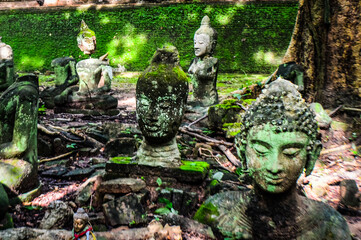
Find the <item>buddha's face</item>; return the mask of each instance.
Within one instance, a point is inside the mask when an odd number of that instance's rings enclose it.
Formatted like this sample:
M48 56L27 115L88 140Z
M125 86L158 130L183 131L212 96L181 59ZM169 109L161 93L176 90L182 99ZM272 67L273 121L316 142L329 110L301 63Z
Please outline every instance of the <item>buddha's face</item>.
M309 142L309 138L304 132L285 132L275 133L272 129L272 125L268 124L258 128L255 127L251 128L248 134L245 156L250 172L255 184L263 190L272 193L282 193L294 186L298 178L303 171L307 160L307 152L306 148Z
M75 232L78 233L82 231L86 226L86 224L87 224L85 220L81 219L74 219L73 226Z
M180 125L183 114L184 104L183 100L178 96L176 92L170 91L160 91L163 93L156 91L141 91L137 92L137 104L136 108L139 127L148 143L151 144L164 143L169 141L174 138ZM158 85L154 81L153 84Z
M5 45L5 46L0 47L0 60L12 60L13 58L13 52L11 48L9 46Z
M78 46L82 52L87 55L91 54L95 51L96 45L96 40L95 36L91 37L86 37L82 38Z
M202 57L204 56L211 51L211 47L210 36L206 34L195 34L194 39L194 47L195 55L198 57Z

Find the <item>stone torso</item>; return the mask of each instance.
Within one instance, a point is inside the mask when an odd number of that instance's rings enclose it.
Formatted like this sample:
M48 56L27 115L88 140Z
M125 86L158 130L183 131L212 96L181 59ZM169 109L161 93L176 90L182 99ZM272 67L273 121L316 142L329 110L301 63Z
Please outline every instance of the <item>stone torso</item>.
M0 146L5 146L3 145L18 141L27 145L22 147L26 150L22 152L17 156L13 156L9 153L1 153L0 158L2 154L11 158L15 157L23 159L31 163L36 164L37 160L37 123L38 101L38 89L34 84L27 82L16 82L5 91L0 97L0 117L1 121L0 130Z
M204 204L218 210L207 219L206 223L212 226L212 228L219 232L225 237L229 237L233 239L270 239L274 240L278 239L283 240L289 239L306 240L342 240L351 239L350 234L347 229L347 224L340 214L332 208L324 203L305 198L300 196L300 201L290 205L277 206L272 209L268 209L258 202L252 191L246 192L228 192L216 194L208 199ZM253 218L251 216L258 216Z
M213 57L206 57L202 59L198 57L194 58L188 71L191 76L193 87L193 101L197 102L203 106L209 106L218 103L218 96L216 86L217 77L218 69L218 59Z

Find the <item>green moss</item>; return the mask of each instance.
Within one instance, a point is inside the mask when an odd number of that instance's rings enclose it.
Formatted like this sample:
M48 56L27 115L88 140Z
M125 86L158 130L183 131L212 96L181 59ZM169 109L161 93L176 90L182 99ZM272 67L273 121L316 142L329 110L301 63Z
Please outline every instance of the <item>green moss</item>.
M114 163L123 164L136 164L136 162L132 161L132 157L112 157L114 158L110 158L110 161Z
M0 23L0 31L4 41L13 48L14 54L15 67L21 71L44 70L50 70L51 60L64 56L73 56L77 61L87 58L77 47L76 39L82 18L95 33L97 38L97 50L91 57L98 57L108 52L111 65L115 67L119 64L123 65L129 71L142 71L148 66L148 62L156 48L170 41L179 50L180 62L183 69L187 69L194 56L193 45L193 35L200 25L201 20L204 15L210 16L212 25L218 31L218 44L216 48L215 57L221 59L219 69L223 72L241 72L245 73L256 72L271 73L278 66L280 57L284 55L291 37L298 9L298 2L267 2L244 4L212 4L196 3L127 7L98 8L93 7L85 9L56 9L52 10L40 8L29 10L13 10L0 12Z
M194 219L202 223L206 224L210 224L213 222L214 222L216 216L219 216L219 212L217 208L211 203L206 203L202 204L198 211L196 213L194 217Z
M188 171L195 171L204 173L209 170L209 164L207 162L195 161L182 161L182 165L180 167L181 170Z
M212 187L216 186L219 182L219 181L215 179L211 181L210 186Z

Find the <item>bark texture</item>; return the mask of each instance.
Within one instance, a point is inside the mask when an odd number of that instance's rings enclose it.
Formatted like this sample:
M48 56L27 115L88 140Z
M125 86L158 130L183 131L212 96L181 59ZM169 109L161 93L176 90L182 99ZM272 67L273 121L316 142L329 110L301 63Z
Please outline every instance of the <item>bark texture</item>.
M305 96L308 101L318 101L322 103L327 107L333 107L342 104L351 105L355 106L360 104L361 96L361 31L361 2L352 0L300 0L299 5L299 10L293 35L288 49L284 58L284 62L294 61L302 65L305 71L304 76L305 86L306 92Z

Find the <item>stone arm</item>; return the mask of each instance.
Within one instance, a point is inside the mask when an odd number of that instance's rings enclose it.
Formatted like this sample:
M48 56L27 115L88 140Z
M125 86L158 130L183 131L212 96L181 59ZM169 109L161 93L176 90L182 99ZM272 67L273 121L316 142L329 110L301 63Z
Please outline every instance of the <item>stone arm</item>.
M6 78L4 83L0 84L0 89L5 90L7 88L12 84L14 79L13 80L14 70L12 65L13 64L6 61L0 61L0 69L6 68Z
M74 61L70 61L69 63L71 76L70 77L68 80L68 86L75 84L79 81L79 80L76 69L76 62Z
M27 150L29 143L30 137L33 132L38 130L33 128L37 113L33 111L35 110L37 111L37 106L35 107L36 102L26 101L21 102L18 97L17 101L18 101L16 109L14 129L13 130L13 134L12 141L0 144L0 158L17 158L21 157L23 153Z

